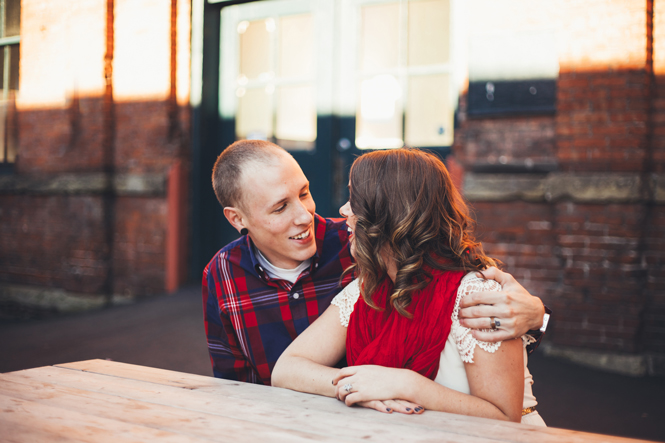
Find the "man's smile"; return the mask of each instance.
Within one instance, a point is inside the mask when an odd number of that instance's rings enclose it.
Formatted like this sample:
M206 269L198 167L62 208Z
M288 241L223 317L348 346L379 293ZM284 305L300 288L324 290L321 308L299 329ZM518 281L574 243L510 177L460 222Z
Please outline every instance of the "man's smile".
M307 230L295 236L289 237L290 239L299 240L305 239L309 237L310 235L310 229L308 228Z

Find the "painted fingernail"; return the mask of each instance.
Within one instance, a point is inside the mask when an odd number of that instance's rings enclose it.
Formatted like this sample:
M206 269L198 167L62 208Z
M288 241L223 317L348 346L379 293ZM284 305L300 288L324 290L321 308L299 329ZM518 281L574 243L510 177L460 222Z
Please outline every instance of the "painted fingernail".
M390 408L385 409L388 411L386 412L392 412L392 409Z
M331 382L334 386L334 380L333 380Z
M411 411L411 408L406 408L406 411Z
M420 412L423 408L422 407L419 407L415 408L415 410L416 412Z

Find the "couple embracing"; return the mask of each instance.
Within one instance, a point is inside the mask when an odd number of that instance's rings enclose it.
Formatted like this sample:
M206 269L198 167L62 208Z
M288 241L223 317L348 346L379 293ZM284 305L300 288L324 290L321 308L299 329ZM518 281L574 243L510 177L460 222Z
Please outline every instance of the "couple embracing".
M443 163L433 155L414 149L376 151L358 157L350 170L349 201L340 210L343 220L318 217L305 175L289 153L269 142L242 140L228 147L218 158L213 171L213 186L228 221L243 235L218 252L203 272L203 298L205 327L214 376L282 387L338 398L347 404L372 408L382 412L419 413L429 409L544 426L531 391L532 379L526 365L527 356L538 344L544 330L546 308L509 275L498 270L472 235L472 220Z

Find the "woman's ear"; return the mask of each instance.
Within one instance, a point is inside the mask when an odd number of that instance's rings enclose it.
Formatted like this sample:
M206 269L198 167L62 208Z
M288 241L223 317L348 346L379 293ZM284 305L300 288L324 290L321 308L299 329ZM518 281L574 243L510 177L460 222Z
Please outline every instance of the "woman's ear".
M233 227L240 233L242 229L247 227L244 224L244 219L245 219L244 215L240 209L235 207L224 207L223 211L226 218Z

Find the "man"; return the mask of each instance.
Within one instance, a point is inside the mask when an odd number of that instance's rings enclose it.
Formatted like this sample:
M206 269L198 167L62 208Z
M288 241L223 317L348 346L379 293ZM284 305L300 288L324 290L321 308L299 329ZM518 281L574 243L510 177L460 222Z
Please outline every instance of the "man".
M242 140L231 145L218 157L213 170L213 187L227 219L242 236L220 250L204 269L202 287L205 329L215 377L270 385L271 372L279 356L296 337L325 311L332 299L353 277L348 274L342 277L343 271L352 264L347 227L344 220L325 219L315 214L315 204L309 191L309 182L292 156L278 146L264 141ZM495 324L501 330L488 337L496 341L523 335L527 330L540 328L543 321L544 307L538 298L532 296L509 275L493 268L487 274L505 287L501 293L474 294L461 313L465 325L474 328L490 328L490 316L498 319ZM491 302L494 306L474 306ZM478 338L487 339L480 330Z

